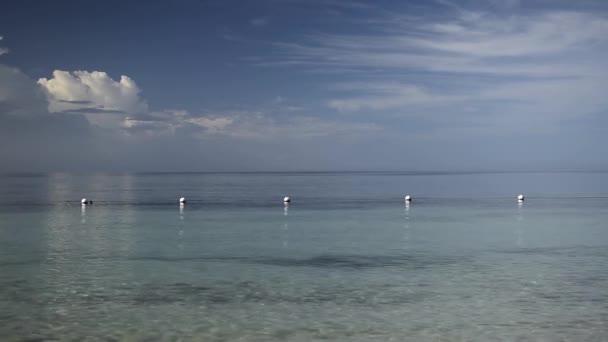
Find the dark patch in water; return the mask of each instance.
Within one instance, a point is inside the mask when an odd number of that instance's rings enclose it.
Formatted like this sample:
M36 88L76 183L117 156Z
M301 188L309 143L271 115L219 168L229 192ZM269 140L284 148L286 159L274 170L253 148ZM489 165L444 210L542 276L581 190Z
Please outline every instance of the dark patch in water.
M249 282L239 282L233 283L221 282L208 286L203 286L192 284L184 284L177 287L170 285L163 286L155 285L146 285L132 289L133 294L112 298L115 300L136 305L151 305L181 303L188 304L196 304L201 303L221 305L231 303L281 303L304 304L334 303L340 305L346 304L367 306L382 305L399 305L418 302L426 299L432 294L427 291L418 291L411 293L404 293L402 287L396 286L388 288L381 288L374 286L364 289L356 287L341 286L335 287L319 287L300 289L293 291L286 292L274 290L262 284L256 284Z
M135 306L142 306L172 304L189 305L222 305L234 303L298 304L296 305L332 303L336 305L357 305L371 307L379 305L401 305L423 301L434 295L431 291L418 288L413 283L406 287L401 284L373 284L363 287L358 284L342 284L334 286L325 286L321 284L303 284L303 286L279 287L270 284L247 281L237 282L219 281L206 283L143 284L123 285L110 288L90 290L82 288L76 293L63 291L59 289L50 289L43 295L32 296L35 284L24 284L5 287L0 293L0 297L15 302L47 308L76 306L87 307L110 303L118 303Z
M260 258L252 260L252 262L262 264L287 267L309 267L324 268L355 269L384 267L401 266L416 269L420 269L432 266L452 264L464 260L460 258L448 257L435 257L412 255L382 256L341 255L322 255L304 259L282 258Z
M548 255L552 256L556 255L573 256L578 256L583 255L588 256L593 255L604 256L608 255L608 248L605 246L587 246L584 245L580 246L563 246L541 247L534 247L510 249L497 251L497 252L508 254L538 255Z
M9 266L23 266L36 264L40 264L44 262L44 260L40 259L32 259L30 260L10 261L0 262L0 267Z
M411 269L422 269L434 266L440 266L449 265L462 262L470 262L472 258L465 256L439 256L419 255L414 254L408 255L367 256L363 255L323 255L306 258L255 257L181 257L177 258L171 257L140 257L130 258L130 260L138 260L170 262L187 262L191 261L212 262L235 262L257 264L286 267L307 267L337 269L356 269L390 267L403 267Z

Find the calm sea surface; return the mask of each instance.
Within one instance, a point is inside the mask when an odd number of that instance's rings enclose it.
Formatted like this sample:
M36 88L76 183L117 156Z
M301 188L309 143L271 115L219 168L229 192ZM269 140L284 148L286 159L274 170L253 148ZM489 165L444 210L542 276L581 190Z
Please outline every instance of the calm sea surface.
M345 173L269 173L265 174L160 174L22 175L0 176L0 341L65 341L285 341L335 340L350 341L608 341L608 173L500 173L456 174ZM527 196L524 204L519 206L514 197L521 192ZM82 196L95 201L92 206L80 207ZM406 209L403 195L411 194L415 200ZM184 195L189 202L181 209L176 200ZM293 198L289 207L284 207L282 199L286 194Z

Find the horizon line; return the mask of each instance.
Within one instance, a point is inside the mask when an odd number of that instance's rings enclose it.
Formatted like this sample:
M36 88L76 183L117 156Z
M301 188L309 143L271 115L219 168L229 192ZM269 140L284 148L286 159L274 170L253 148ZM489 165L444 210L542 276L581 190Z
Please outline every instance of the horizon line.
M514 174L537 173L608 173L608 169L532 169L528 170L280 170L232 171L149 171L104 171L100 170L96 171L55 171L27 172L16 171L0 172L0 176L6 177L15 176L41 176L61 174L81 175L82 174L133 174L137 175L172 174L277 174L356 174L401 175L436 175L481 174L506 174L510 173Z

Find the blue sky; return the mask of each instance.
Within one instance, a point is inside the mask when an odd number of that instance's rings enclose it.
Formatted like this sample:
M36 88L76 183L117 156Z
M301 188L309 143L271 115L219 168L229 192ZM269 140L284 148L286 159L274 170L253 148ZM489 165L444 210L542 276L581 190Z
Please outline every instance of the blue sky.
M166 2L82 1L5 1L0 12L0 169L7 171L229 171L292 170L491 170L608 169L607 146L608 26L608 4L603 1L381 1L369 2L325 0L205 1Z

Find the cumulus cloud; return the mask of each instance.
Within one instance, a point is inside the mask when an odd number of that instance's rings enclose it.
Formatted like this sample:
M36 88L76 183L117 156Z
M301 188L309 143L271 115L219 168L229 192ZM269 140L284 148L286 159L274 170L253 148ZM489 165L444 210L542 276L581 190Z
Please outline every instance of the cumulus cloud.
M48 104L45 94L35 81L18 69L0 64L0 171L41 171L48 170L52 166L54 170L78 169L77 164L83 163L90 166L105 159L100 156L98 147L109 146L108 141L99 137L95 132L91 131L88 123L81 115L76 116L59 113L50 113L47 108Z
M48 107L49 112L82 113L92 124L106 128L113 128L120 127L128 115L148 112L148 105L139 95L141 91L135 82L127 76L122 75L118 81L113 80L107 73L98 71L76 71L72 72L55 70L51 79L41 78L38 83L46 93L49 102Z

